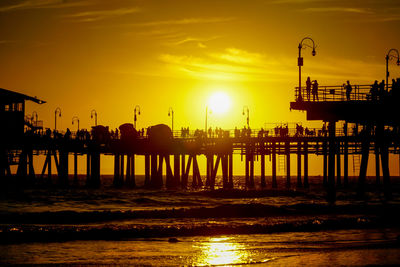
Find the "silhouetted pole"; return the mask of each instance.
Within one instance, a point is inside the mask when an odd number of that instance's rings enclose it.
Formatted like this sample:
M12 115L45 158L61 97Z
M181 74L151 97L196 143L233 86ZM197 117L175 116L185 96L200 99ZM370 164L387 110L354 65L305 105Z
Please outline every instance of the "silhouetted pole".
M206 106L205 122L205 134L207 137L207 124L209 110L208 112L208 106ZM211 114L211 111L210 112Z
M80 128L79 123L79 118L76 116L75 115L72 119L72 126L74 123L74 121L77 121L77 126L78 126L77 130L79 131Z
M56 131L57 127L57 114L58 114L60 118L61 116L61 110L58 106L55 111L55 126L54 130Z
M249 110L248 106L244 106L243 108L242 115L246 115L247 113L246 120L246 121L248 129L250 129L249 124Z
M32 121L34 117L35 119L35 125L37 128L38 116L38 115L36 111L33 111L32 114Z
M172 133L174 132L174 112L172 108L173 107L169 107L168 114L168 116L171 116L171 120L173 121L171 121Z
M388 83L389 73L388 64L390 59L394 58L396 59L397 57L397 61L396 63L399 67L400 65L400 58L398 50L393 48L391 49L390 49L385 58L386 60L386 91L388 91ZM390 55L390 54L392 51L397 53L397 56L393 55Z
M315 56L316 54L315 48L315 44L313 40L309 37L304 37L299 44L298 48L299 50L298 64L299 68L299 86L298 100L302 100L301 91L301 68L303 65L303 59L301 56L301 50L303 47L303 43L305 40L309 40L312 41L313 46L312 46L312 56ZM309 47L311 48L311 46L304 44L304 46Z
M134 109L134 128L136 129L137 120L137 116L141 114L140 110L140 106L138 105L136 105Z
M95 126L97 126L97 114L96 110L93 109L91 112L91 118L93 118L93 114L94 114L95 120Z

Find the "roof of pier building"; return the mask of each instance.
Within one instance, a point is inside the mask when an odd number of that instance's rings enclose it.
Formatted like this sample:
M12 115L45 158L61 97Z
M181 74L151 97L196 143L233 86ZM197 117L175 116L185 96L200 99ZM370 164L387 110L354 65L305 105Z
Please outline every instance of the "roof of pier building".
M2 104L21 103L27 100L32 101L36 103L41 104L46 103L46 101L41 100L36 97L32 97L25 94L20 93L13 91L1 88L0 89L0 103Z

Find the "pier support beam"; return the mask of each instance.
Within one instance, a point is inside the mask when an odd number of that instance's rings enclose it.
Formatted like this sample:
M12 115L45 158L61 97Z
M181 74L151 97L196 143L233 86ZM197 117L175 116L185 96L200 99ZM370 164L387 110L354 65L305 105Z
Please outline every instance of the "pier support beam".
M301 172L301 153L301 142L298 142L297 145L297 187L302 187Z
M375 161L376 185L380 186L380 161L379 156L380 152L379 149L379 145L376 139L375 142L374 147L375 157Z
M286 163L286 188L290 188L291 184L291 176L290 171L291 173L290 166L290 143L288 140L285 144Z
M261 163L261 187L264 188L266 187L266 183L265 170L265 155L263 150L261 156L260 154L261 160L260 159Z
M364 128L364 131L361 142L361 153L362 153L361 157L360 170L358 182L358 192L360 196L364 195L367 170L369 156L370 140L371 127L372 126L368 125Z
M176 187L180 186L181 182L180 175L180 156L179 154L175 154L174 157L174 179L173 183L174 187Z
M345 139L343 143L344 144L343 149L343 181L344 187L347 187L348 185L348 136L348 127L347 122L345 122L344 127L344 131Z
M329 121L328 125L329 141L328 163L328 183L327 194L328 200L333 203L336 199L335 180L335 155L336 147L335 140L336 134L335 136L336 128L336 122L334 121Z
M304 180L304 186L305 188L309 188L308 173L308 143L306 140L304 143L304 177L303 182Z
M74 174L73 183L76 187L78 184L78 155L76 151L74 154Z
M145 159L145 178L144 185L145 187L149 187L150 185L150 155L146 154L144 155Z
M337 152L336 157L337 155L336 164L337 169L336 172L336 176L337 187L341 187L341 155L341 151L340 153L341 144L339 140L337 143Z
M274 141L272 144L272 176L272 188L277 188L277 180L276 163L276 144Z
M233 155L232 151L229 155L229 161L228 182L229 188L232 189L233 187Z
M328 185L328 161L327 142L325 139L323 142L323 184L326 188Z

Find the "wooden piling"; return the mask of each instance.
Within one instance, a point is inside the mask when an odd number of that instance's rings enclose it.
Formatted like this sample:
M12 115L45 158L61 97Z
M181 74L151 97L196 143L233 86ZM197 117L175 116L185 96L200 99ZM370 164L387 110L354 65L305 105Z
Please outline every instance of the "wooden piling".
M303 145L304 147L304 176L303 180L304 182L304 186L305 188L309 188L308 173L308 143L306 140Z
M336 146L335 142L336 122L334 121L329 121L328 125L329 141L328 162L328 192L327 190L328 196L328 200L333 203L336 199L335 182L335 156Z
M340 187L342 183L341 182L341 156L340 149L341 145L339 141L337 143L337 150L336 157L337 155L336 164L336 168L337 166L336 173L336 179L337 187Z
M272 188L277 188L277 179L276 162L276 144L274 141L272 144L272 155L271 153L272 161Z
M229 156L229 172L228 176L229 182L228 181L229 185L229 188L233 189L233 153L231 152Z
M301 172L301 154L301 143L300 140L297 144L297 187L302 187Z
M291 176L290 171L291 173L290 166L290 143L288 140L285 144L285 148L286 162L286 188L290 188L291 184Z

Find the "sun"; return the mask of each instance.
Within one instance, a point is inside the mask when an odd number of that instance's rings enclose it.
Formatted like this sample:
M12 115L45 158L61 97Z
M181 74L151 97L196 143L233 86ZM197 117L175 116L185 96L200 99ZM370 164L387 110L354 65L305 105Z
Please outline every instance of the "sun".
M231 101L230 96L223 92L214 92L210 97L208 103L210 109L214 112L218 114L223 114L227 112L230 108L231 104Z

